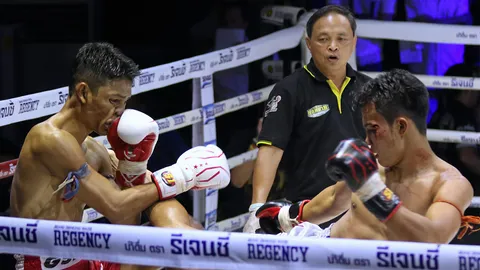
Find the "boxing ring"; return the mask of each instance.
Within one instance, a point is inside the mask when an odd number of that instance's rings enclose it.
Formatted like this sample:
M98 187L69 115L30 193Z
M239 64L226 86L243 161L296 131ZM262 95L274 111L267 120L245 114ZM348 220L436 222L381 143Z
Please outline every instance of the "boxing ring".
M215 221L218 199L218 190L195 191L194 217L205 222L206 231L193 231L174 229L89 223L104 216L90 208L84 211L82 223L0 217L0 252L53 257L99 260L130 264L213 269L361 269L401 268L406 269L480 269L480 247L474 246L338 239L301 239L282 236L242 234L232 232L244 226L248 213L220 222ZM219 102L213 102L213 78L215 72L239 66L264 58L282 50L302 45L302 64L306 63L310 56L303 41L305 24L312 13L297 8L285 7L267 7L262 14L263 19L281 23L286 19L291 20L294 26L242 44L225 49L142 70L141 75L134 80L131 94L135 95L188 80L194 80L192 110L156 120L161 134L192 125L193 145L215 143L215 118L266 101L273 85ZM480 45L480 26L439 25L423 23L358 20L357 36L361 37L437 43ZM68 87L64 87L26 96L0 101L0 127L53 114L59 111L68 95ZM416 75L428 87L436 88L480 90L480 79L474 78ZM428 129L427 134L429 141L452 143L471 143L480 144L480 133ZM229 166L233 168L256 158L257 149L229 158ZM0 163L0 179L14 175L17 159ZM94 138L108 148L106 137L101 136ZM472 200L471 207L480 207L480 197ZM380 73L362 72L375 78ZM355 55L349 63L356 69Z

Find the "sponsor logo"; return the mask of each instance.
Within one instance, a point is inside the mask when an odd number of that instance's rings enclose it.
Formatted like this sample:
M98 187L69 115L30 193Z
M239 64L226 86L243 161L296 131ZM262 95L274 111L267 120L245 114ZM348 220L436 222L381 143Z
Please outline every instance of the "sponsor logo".
M229 49L229 53L219 53L219 64L221 65L227 63L232 62L234 55L234 54L232 49Z
M323 115L327 113L330 109L328 104L324 104L322 105L316 105L313 107L307 110L307 116L310 118L315 118Z
M57 104L60 105L64 105L68 98L68 92L64 93L62 92L64 91L60 91L58 94L58 100Z
M37 232L36 234L39 220L34 223L28 223L23 226L19 225L11 226L0 226L0 241L12 242L21 243L37 243Z
M471 144L476 144L480 143L480 138L476 138L468 137L464 135L463 134L460 138L460 139L462 143Z
M20 114L37 110L38 106L40 100L34 100L30 98L28 99L19 101L20 107L19 114Z
M214 117L214 110L213 106L206 106L204 110L205 111L205 115L207 119L207 120Z
M238 102L239 106L246 105L249 103L249 99L248 95L242 95L244 96L240 96L236 99L238 99Z
M174 123L175 127L177 125L183 124L185 122L186 116L183 114L178 114L180 115L173 116Z
M211 85L212 85L212 75L208 75L206 76L202 76L201 79L201 89L203 89Z
M263 93L261 92L253 92L249 94L253 95L252 96L252 100L253 102L261 100L263 96Z
M213 66L225 64L233 61L234 57L234 53L232 49L230 48L228 52L221 52L220 51L218 60L215 60L210 63L210 67L215 67Z
M46 101L44 105L43 104L43 108L47 108L54 107L58 105L62 105L65 103L68 98L68 93L64 93L63 91L59 91L57 100L50 100Z
M175 186L175 181L173 175L170 171L165 171L161 173L161 178L164 183L168 186Z
M467 33L464 31L460 32L459 31L456 35L457 38L468 39L477 39L478 37L479 36L475 33Z
M276 112L278 108L278 105L281 100L281 96L279 95L275 96L273 96L268 103L267 102L266 109L264 115L264 117L267 117L269 113Z
M451 86L454 87L471 88L473 88L474 84L474 78L469 79L453 78L451 80Z
M140 76L139 77L139 85L143 85L153 83L155 79L155 73L145 72L143 74L142 72Z
M205 61L195 60L191 62L190 63L190 68L189 72L191 73L205 70Z
M333 254L327 257L328 264L335 265L352 265L365 267L369 267L370 265L370 261L369 259L355 258L351 258L345 257L343 253L341 254Z
M459 270L475 270L480 269L480 252L476 251L459 251L458 258L458 260Z
M240 59L247 57L250 55L251 48L249 47L243 46L241 47L236 49L237 54L237 58L236 58L237 60Z
M162 246L156 245L152 245L146 246L148 245L141 244L140 240L136 240L138 241L129 241L123 245L125 246L124 247L125 251L134 252L141 252L145 253L148 251L151 253L155 253L164 254L166 249Z
M54 246L77 247L84 247L102 249L110 249L109 241L112 235L111 233L95 232L93 231L92 227L88 227L80 225L55 225L54 230Z
M160 130L169 128L170 126L170 120L169 122L168 118L164 118L166 119L161 119L158 121L157 122L158 125Z
M255 260L275 261L288 262L307 262L307 255L309 247L305 246L289 245L285 243L281 243L277 244L275 242L269 243L262 243L260 239L249 239L249 243L247 245L248 259Z
M9 101L9 102L6 106L0 107L0 118L5 118L9 117L13 115L15 110L15 104L11 101Z
M377 247L377 256L376 254L377 261L376 263L377 267L385 268L389 268L418 269L426 269L435 270L439 269L439 262L438 260L439 250L437 245L437 249L430 249L425 252L417 252L413 253L405 252L397 252L389 250L389 246L384 246L380 247Z
M186 65L183 61L181 66L171 66L171 78L185 75L187 70Z
M193 238L189 238L185 237L181 234L171 234L170 249L171 247L171 254L178 255L200 256L203 257L229 257L229 236L216 238L218 239L206 240L198 240Z
M223 113L225 110L226 105L223 101L222 103L215 104L214 107L214 115L216 115L220 113Z
M393 197L393 193L389 188L385 188L382 192L382 197L383 197L385 201L391 201Z

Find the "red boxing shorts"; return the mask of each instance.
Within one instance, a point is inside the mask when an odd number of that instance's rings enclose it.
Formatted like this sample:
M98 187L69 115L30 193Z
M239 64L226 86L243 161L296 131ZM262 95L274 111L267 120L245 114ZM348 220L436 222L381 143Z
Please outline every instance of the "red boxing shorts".
M75 259L67 259L53 258L41 257L18 255L14 255L16 262L15 270L120 270L120 264L107 262L95 261L91 261Z

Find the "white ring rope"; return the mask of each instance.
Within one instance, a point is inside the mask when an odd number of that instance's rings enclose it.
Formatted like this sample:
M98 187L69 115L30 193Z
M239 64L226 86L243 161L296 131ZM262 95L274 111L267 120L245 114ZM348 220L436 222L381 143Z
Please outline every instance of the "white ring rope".
M477 269L480 247L463 245L443 245L405 242L322 238L318 239L269 235L186 230L180 229L71 222L27 219L19 218L0 217L0 252L14 254L107 261L126 264L203 269L300 269L350 269L354 267L366 267L370 269L398 268L409 269L437 269L444 270Z

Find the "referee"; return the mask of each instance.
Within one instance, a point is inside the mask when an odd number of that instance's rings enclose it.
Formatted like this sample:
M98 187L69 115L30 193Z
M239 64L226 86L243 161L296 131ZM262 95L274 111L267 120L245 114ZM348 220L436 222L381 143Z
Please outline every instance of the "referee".
M310 62L276 84L269 96L265 109L262 130L259 136L257 145L259 150L254 169L252 203L249 209L251 215L244 228L243 232L254 233L259 227L258 220L255 216L255 211L266 202L279 165L286 174L285 194L288 201L295 202L313 198L324 189L333 184L325 172L324 165L327 159L341 140L354 137L365 138L360 113L352 111L352 101L350 93L365 84L370 78L354 70L347 62L355 48L357 39L355 35L356 23L354 16L349 10L341 6L328 5L315 12L308 21L306 27L306 42L312 56Z

